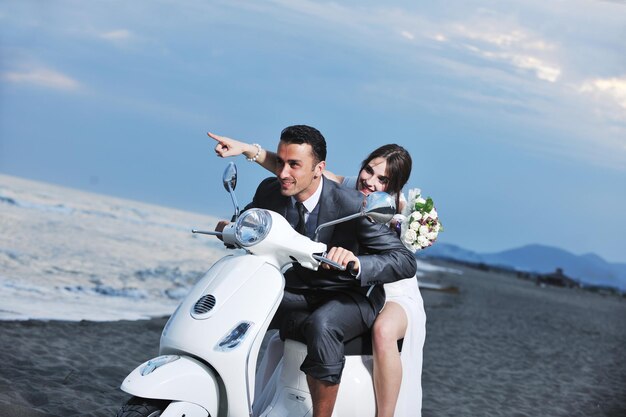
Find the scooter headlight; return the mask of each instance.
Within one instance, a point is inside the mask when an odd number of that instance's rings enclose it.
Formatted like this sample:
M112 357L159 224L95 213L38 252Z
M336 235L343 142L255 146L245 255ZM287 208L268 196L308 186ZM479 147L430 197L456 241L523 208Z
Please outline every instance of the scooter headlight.
M245 247L254 245L263 240L267 235L271 229L272 221L270 213L268 211L261 209L251 209L244 212L237 221L235 228L235 238L240 245Z
M164 355L152 359L147 362L142 368L140 372L143 377L151 373L158 368L181 358L177 355Z

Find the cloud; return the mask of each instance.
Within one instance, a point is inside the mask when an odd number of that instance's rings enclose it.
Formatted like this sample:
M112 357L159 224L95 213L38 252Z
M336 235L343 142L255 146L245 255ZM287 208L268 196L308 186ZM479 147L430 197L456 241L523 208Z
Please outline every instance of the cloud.
M518 28L509 30L487 29L479 29L462 25L457 25L452 28L449 38L456 39L465 49L486 59L505 63L519 69L532 71L538 79L553 83L559 80L562 70L558 64L548 62L543 56L547 55L550 59L550 53L557 47L547 41Z
M561 70L559 66L546 63L541 59L535 56L525 54L509 52L490 52L471 45L466 46L466 48L471 51L483 57L491 60L504 62L514 67L524 70L529 70L535 73L536 77L542 80L551 82L553 83L559 80L561 74Z
M401 36L409 40L413 40L415 39L415 35L408 31L405 30L401 31Z
M137 40L137 37L134 33L127 29L118 29L109 31L95 34L98 38L117 46L128 46L132 42Z
M503 54L502 57L509 60L516 67L523 69L528 69L534 71L536 75L539 79L551 82L556 82L559 78L561 74L561 69L557 66L548 64L536 57L527 55L513 54L511 55Z
M119 30L115 30L103 33L100 34L100 38L107 40L114 41L126 41L132 38L132 34L129 30L123 29L117 29Z
M448 38L444 35L440 33L438 33L433 35L427 36L431 39L438 42L447 42L448 40Z
M616 77L610 78L599 78L587 80L580 85L579 90L582 93L587 94L600 100L616 104L623 110L623 116L626 117L626 76L622 76L621 78Z
M80 83L72 78L66 75L56 71L44 68L37 68L32 70L22 71L6 72L2 74L2 79L10 83L19 84L28 84L48 88L67 91L75 91L81 88Z
M289 1L277 0L274 2L285 8L329 22L340 23L343 30L353 31L358 30L362 36L356 39L377 39L370 46L378 46L389 52L393 40L389 38L385 39L385 33L389 34L389 28L403 39L409 40L416 46L426 46L433 41L455 48L463 49L488 61L495 63L502 63L519 70L533 74L536 79L553 83L560 81L563 71L554 54L558 49L556 44L545 39L540 35L512 20L510 16L488 11L482 11L472 16L465 16L462 21L440 21L436 18L396 7L367 6L363 5L356 7L340 6L336 3L321 3L304 0ZM400 53L406 54L406 50L401 49Z

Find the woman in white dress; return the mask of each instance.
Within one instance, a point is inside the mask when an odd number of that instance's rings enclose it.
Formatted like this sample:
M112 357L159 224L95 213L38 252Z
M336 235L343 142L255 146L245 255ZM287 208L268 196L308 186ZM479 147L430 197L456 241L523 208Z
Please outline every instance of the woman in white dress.
M377 408L377 417L392 417L421 416L422 391L421 386L421 378L426 316L416 277L410 278L384 285L386 296L386 304L376 319L372 328L374 384ZM375 191L385 191L395 196L399 213L406 203L401 191L408 180L411 169L411 157L405 149L395 144L389 144L376 149L363 161L358 177L343 177L325 170L324 175L330 179L356 189L367 195ZM242 154L250 161L256 162L271 172L275 172L275 154L265 150L258 144L249 144L229 138L209 133L207 134L218 142L215 148L216 154L221 157L237 156ZM279 364L282 351L280 338L276 335L269 341L266 353L259 367L256 383L255 405L262 404L272 398L273 393L262 389L267 383ZM398 213L391 222L390 227L396 227L397 222L403 219ZM403 338L402 353L398 351L397 342Z

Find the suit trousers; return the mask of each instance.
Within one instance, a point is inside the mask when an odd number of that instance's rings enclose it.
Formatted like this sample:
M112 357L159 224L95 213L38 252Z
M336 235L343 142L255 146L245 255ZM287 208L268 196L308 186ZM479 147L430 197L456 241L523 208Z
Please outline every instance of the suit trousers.
M304 373L316 379L336 384L340 382L345 361L344 352L344 342L348 341L367 331L372 325L376 315L374 309L365 317L355 298L362 297L362 294L351 294L347 292L315 289L291 290L286 289L280 306L270 326L280 330L280 336L283 340L287 338L305 343L307 347L307 355L300 368Z

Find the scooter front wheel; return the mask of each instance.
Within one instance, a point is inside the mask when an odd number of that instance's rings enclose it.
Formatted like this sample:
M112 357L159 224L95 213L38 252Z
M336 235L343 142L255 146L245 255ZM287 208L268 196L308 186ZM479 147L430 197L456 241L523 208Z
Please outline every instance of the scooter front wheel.
M170 401L162 400L147 399L138 397L133 397L117 412L116 417L159 417L165 409L169 405Z

